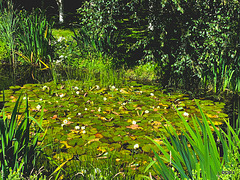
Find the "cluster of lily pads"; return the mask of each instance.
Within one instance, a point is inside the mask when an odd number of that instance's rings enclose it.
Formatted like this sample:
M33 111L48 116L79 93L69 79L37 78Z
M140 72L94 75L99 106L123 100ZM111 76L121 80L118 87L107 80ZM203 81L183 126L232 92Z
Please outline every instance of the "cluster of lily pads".
M181 122L177 114L176 110L177 108L191 125L191 116L195 114L200 117L199 112L194 100L190 99L188 95L175 93L171 94L164 93L155 86L145 85L132 81L128 85L121 87L110 86L106 88L97 85L90 87L79 81L73 80L69 80L56 84L49 82L42 84L26 84L22 87L18 86L11 86L10 89L5 91L6 102L5 103L5 112L10 113L14 107L14 103L21 93L26 94L22 99L29 98L29 108L32 113L38 113L37 116L40 116L39 111L44 110L43 127L47 129L47 134L45 138L57 144L60 150L52 152L54 158L60 161L65 161L77 156L79 160L89 159L89 157L95 158L104 156L107 157L109 151L115 151L116 161L120 163L132 163L136 166L146 166L149 158L152 154L152 148L158 150L146 137L147 135L160 144L163 144L160 135L166 135L167 119L177 129L183 128ZM216 125L221 125L228 116L222 112L225 103L201 99L199 103L206 115L210 117ZM24 101L20 109L19 116L25 111ZM97 152L98 156L92 157L92 151ZM1 91L0 98L1 100L3 95ZM134 162L128 162L133 160L134 158Z

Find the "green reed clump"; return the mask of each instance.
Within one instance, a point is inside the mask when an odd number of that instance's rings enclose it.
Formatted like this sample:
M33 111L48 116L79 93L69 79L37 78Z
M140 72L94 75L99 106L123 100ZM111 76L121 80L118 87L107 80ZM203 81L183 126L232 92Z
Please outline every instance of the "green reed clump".
M2 179L7 178L11 170L16 172L19 171L25 175L25 176L29 176L35 167L37 158L43 147L39 145L39 136L43 129L41 126L42 122L43 110L42 110L39 123L35 118L31 116L28 107L28 101L26 97L26 108L23 114L20 116L19 112L21 95L20 95L16 102L10 118L6 115L3 108L0 114L0 135L1 139L0 144L0 166L2 173ZM34 124L34 128L32 133L31 129Z
M47 64L51 61L52 51L51 44L52 32L52 28L53 24L52 23L47 21L46 17L45 12L40 10L41 9L36 9L30 14L26 13L28 12L23 12L19 13L19 19L20 17L19 26L19 32L18 34L19 46L17 54L26 62L27 62L35 66L42 66L45 68L43 69L49 68Z
M146 171L151 167L164 179L218 179L222 172L231 170L236 171L239 166L240 155L239 150L240 146L239 141L239 131L236 133L227 121L226 124L229 132L225 133L223 129L218 129L207 116L206 117L197 103L202 117L202 121L196 116L192 118L193 127L190 126L182 115L178 112L179 115L186 129L182 131L180 136L168 121L169 128L165 128L169 133L169 137L162 137L163 140L168 150L166 150L152 139L151 140L158 148L162 155L153 150L156 160L152 160L152 161L147 168ZM239 178L240 175L232 174L231 178ZM214 130L214 134L211 130L211 125ZM145 177L150 179L153 177ZM232 155L228 156L230 152Z

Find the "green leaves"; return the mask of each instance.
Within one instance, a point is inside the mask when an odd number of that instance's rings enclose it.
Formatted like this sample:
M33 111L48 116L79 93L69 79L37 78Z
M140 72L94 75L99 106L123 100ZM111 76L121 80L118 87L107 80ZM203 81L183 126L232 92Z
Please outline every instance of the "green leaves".
M1 147L2 151L0 153L0 166L3 171L4 176L7 177L11 169L15 171L19 170L21 163L23 167L21 171L23 174L29 176L36 163L36 159L38 152L41 148L38 145L39 132L44 129L41 126L42 121L38 122L34 118L30 116L28 106L28 101L26 97L26 107L25 114L19 118L18 114L18 110L20 105L21 95L20 95L17 100L15 104L14 108L11 114L11 118L9 119L5 116L4 109L2 111L2 116L0 119L0 123ZM38 127L35 128L35 135L30 136L30 126L33 120L36 123Z
M227 126L231 132L230 134L223 133L222 129L218 130L214 124L209 118L205 116L197 101L196 102L200 111L202 118L201 122L197 116L193 117L192 119L194 126L192 127L187 123L185 118L177 111L185 127L185 130L181 130L182 134L179 136L175 129L167 122L170 126L166 129L170 135L170 139L165 136L161 136L164 141L164 143L167 147L168 152L152 139L148 137L158 148L163 155L162 157L154 151L156 162L152 161L147 168L148 169L152 167L160 174L166 179L172 179L180 177L183 179L185 178L190 179L200 178L205 179L218 179L217 175L222 174L223 166L229 162L227 155L232 147L238 147L237 141L233 141L237 135L228 123ZM216 134L222 145L223 157L222 159L221 157L220 151L212 132L209 126L212 126ZM227 138L230 143L229 146L225 140ZM165 164L170 162L170 168ZM172 130L170 133L170 128Z

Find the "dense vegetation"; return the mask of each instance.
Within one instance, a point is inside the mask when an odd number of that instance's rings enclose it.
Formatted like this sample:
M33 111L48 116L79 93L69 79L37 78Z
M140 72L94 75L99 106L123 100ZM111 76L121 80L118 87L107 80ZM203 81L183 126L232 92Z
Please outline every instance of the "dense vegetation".
M215 100L230 97L239 101L240 82L239 43L239 15L240 5L237 0L215 0L211 1L173 0L168 1L148 0L133 0L129 1L117 0L90 0L83 2L70 24L61 24L68 29L56 28L61 26L42 9L38 8L29 11L19 8L10 1L0 2L1 9L0 20L0 98L4 107L0 115L1 131L0 160L2 180L23 177L32 179L53 177L57 179L130 179L239 179L239 152L240 102L233 103L229 120L223 111L224 103L210 100L193 101L193 97L214 94ZM191 92L191 96L171 91ZM46 166L42 174L41 164Z

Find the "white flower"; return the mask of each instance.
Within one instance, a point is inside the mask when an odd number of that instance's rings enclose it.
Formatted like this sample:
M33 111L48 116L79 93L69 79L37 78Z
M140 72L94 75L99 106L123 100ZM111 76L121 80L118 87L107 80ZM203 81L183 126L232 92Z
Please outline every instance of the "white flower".
M113 91L116 87L115 86L111 86L111 88Z
M94 170L95 174L97 173L101 173L101 170L99 168L95 168Z
M81 132L84 134L87 132L84 130Z
M189 115L189 113L185 112L184 111L183 116L188 117Z
M80 128L80 126L75 126L75 130L79 130Z
M72 117L68 117L69 121L71 118Z
M132 124L135 125L136 123L136 121L132 121Z
M47 88L47 86L43 86L42 90L43 89L44 92Z
M128 103L123 102L125 103L122 103L122 106L124 106Z
M74 87L75 90L79 90L79 88L78 87Z
M139 148L139 144L135 144L134 146L134 150L135 149Z
M81 116L81 113L78 113L78 116Z
M86 111L89 109L85 108L85 112Z
M64 57L62 54L61 56L58 57L62 60Z
M107 98L105 97L102 99L105 101L107 101Z
M150 93L150 96L154 96L154 94L152 93Z
M98 110L98 112L101 112L101 107L99 107Z
M62 128L65 124L61 124Z
M59 96L61 99L64 95L65 94L60 94Z
M26 97L23 97L23 100L26 100Z
M157 106L158 110L160 107L161 106Z
M85 126L83 126L82 125L81 130L85 130Z
M141 94L144 92L140 91Z
M78 96L80 92L78 91L76 91L76 93Z
M100 89L100 88L97 84L96 87L97 90Z
M42 101L44 99L40 98L39 101Z
M65 119L64 121L63 119L63 123L65 126L68 122L69 121Z
M147 110L145 110L146 115L148 113L150 112Z
M116 91L118 91L118 88L116 88Z
M37 105L36 109L39 110L41 109L41 105Z

